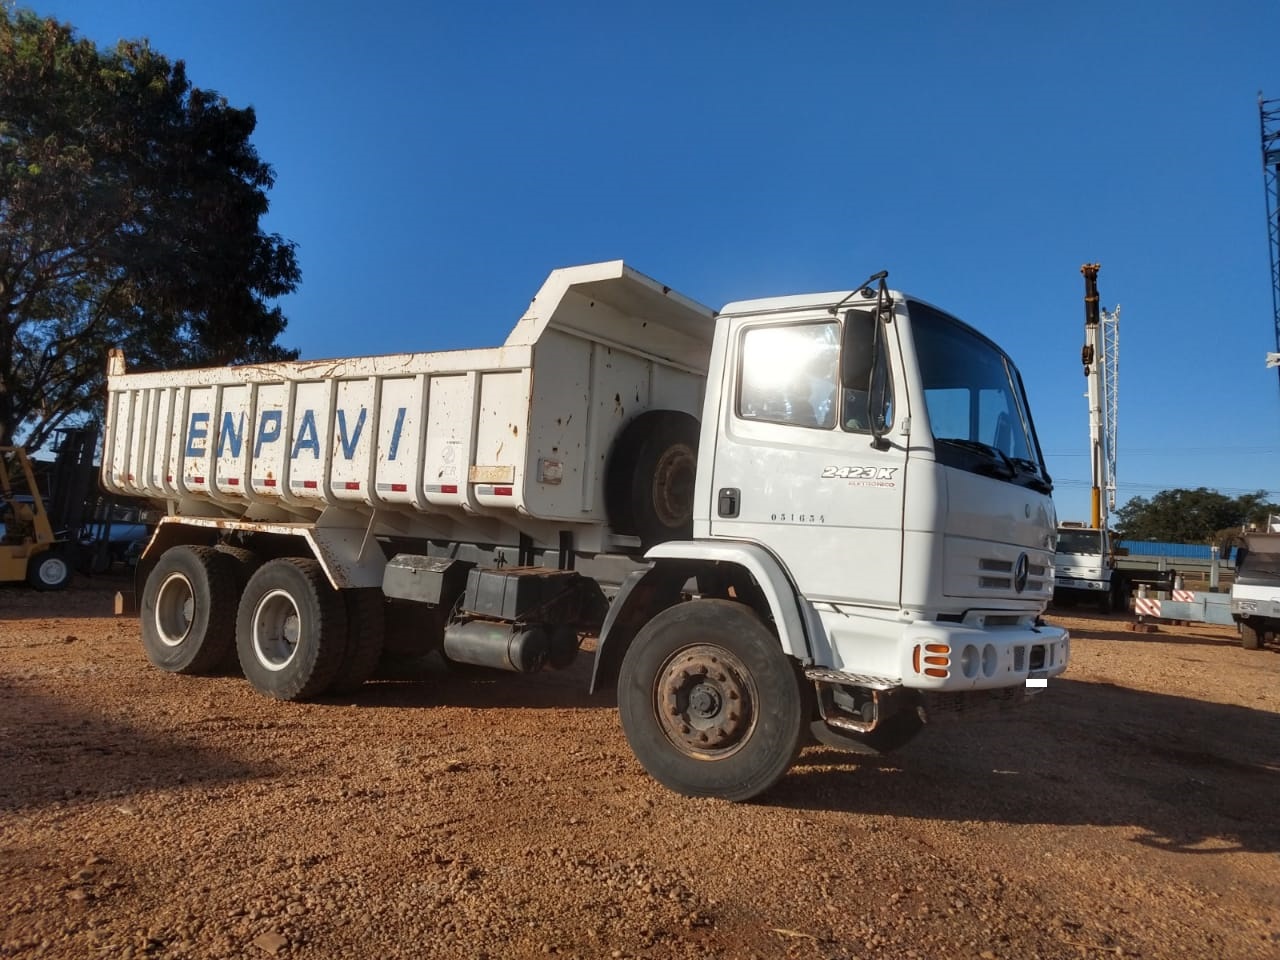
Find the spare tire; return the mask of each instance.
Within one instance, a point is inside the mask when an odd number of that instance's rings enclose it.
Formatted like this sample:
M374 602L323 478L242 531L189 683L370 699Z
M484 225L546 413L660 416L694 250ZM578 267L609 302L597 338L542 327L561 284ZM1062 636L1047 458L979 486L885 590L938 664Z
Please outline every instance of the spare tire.
M606 510L610 524L617 533L638 536L644 549L663 541L692 538L694 491L699 433L699 422L686 412L659 410L643 413L627 424L615 439L606 469Z

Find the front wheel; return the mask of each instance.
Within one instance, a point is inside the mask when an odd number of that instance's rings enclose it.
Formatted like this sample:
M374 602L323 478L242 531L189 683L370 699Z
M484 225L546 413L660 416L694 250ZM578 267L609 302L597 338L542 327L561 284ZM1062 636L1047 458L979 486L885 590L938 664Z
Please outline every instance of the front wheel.
M1254 650L1258 650L1262 648L1263 642L1263 631L1259 629L1256 625L1249 620L1241 620L1240 625L1241 641L1243 649Z
M1115 611L1115 598L1116 592L1113 586L1109 584L1106 590L1104 590L1098 600L1098 604L1099 612L1107 616Z
M749 800L770 788L786 773L803 743L806 723L804 695L798 673L773 636L749 607L728 600L700 600L679 604L660 613L639 632L625 656L619 673L618 702L622 728L634 753L649 774L670 789L688 796L709 796L734 801Z
M53 551L47 551L29 559L27 580L31 586L40 591L50 591L64 589L71 579L71 567L63 556Z

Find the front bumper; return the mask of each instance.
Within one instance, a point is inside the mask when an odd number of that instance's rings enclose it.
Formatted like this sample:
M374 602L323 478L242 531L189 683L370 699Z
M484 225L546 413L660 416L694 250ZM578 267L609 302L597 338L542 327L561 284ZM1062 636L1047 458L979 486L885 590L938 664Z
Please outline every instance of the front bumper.
M1054 586L1055 590L1098 591L1106 591L1110 585L1106 582L1098 580L1091 580L1067 577L1055 577Z
M1039 688L1037 681L1046 681L1063 673L1068 666L1070 642L1068 631L1060 627L1045 625L976 626L934 622L919 622L906 629L900 645L900 674L903 686L924 691L953 692L1007 688Z
M1244 597L1232 597L1230 601L1230 613L1237 618L1259 617L1270 619L1280 619L1280 601L1271 599Z

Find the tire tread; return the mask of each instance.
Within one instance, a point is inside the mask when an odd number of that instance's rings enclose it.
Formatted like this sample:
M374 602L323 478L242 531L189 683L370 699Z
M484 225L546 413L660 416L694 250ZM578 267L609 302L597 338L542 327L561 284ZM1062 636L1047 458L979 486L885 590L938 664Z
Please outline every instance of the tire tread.
M349 693L360 687L374 674L381 660L385 638L384 597L378 588L343 590L347 628L347 640L343 657L335 679L328 690L333 693Z
M1241 644L1243 649L1250 650L1258 650L1262 648L1263 644L1263 631L1247 620L1242 620L1240 624Z
M295 701L311 699L325 692L335 680L345 657L347 625L345 606L339 594L332 589L319 562L311 558L285 557L267 562L255 572L239 606L236 625L237 646L241 667L246 677L259 692L277 699ZM279 575L288 579L293 575L282 572L290 567L296 570L315 607L317 621L315 635L310 641L315 647L314 655L304 667L276 673L279 683L265 683L252 648L252 618L257 603L255 584L260 578L274 579ZM295 602L305 602L305 598L295 596Z
M808 738L809 713L800 675L775 638L751 608L731 600L704 599L681 603L658 614L641 629L625 655L619 677L618 704L625 735L641 764L658 781L682 795L746 801L768 790L785 775ZM738 752L718 761L691 760L667 742L654 717L653 684L663 662L695 642L719 644L740 658L751 673L762 703L754 705L761 724Z

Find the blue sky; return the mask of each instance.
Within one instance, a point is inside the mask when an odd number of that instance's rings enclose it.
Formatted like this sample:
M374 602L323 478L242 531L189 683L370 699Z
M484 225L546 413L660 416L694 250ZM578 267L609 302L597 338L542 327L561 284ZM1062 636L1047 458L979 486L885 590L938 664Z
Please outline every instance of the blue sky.
M284 340L308 357L498 345L552 267L618 258L712 308L743 298L846 288L884 267L893 285L942 306L988 333L1014 355L1027 383L1061 518L1088 519L1088 420L1079 355L1083 337L1081 263L1098 260L1103 305L1120 305L1119 500L1172 487L1210 486L1230 495L1266 488L1280 501L1280 385L1263 356L1275 347L1256 95L1280 96L1280 3L1104 2L696 3L435 3L232 0L44 0L23 5L68 22L99 43L148 36L157 50L186 61L192 82L257 111L256 147L278 174L267 228L297 242L304 282L283 304L291 322Z

